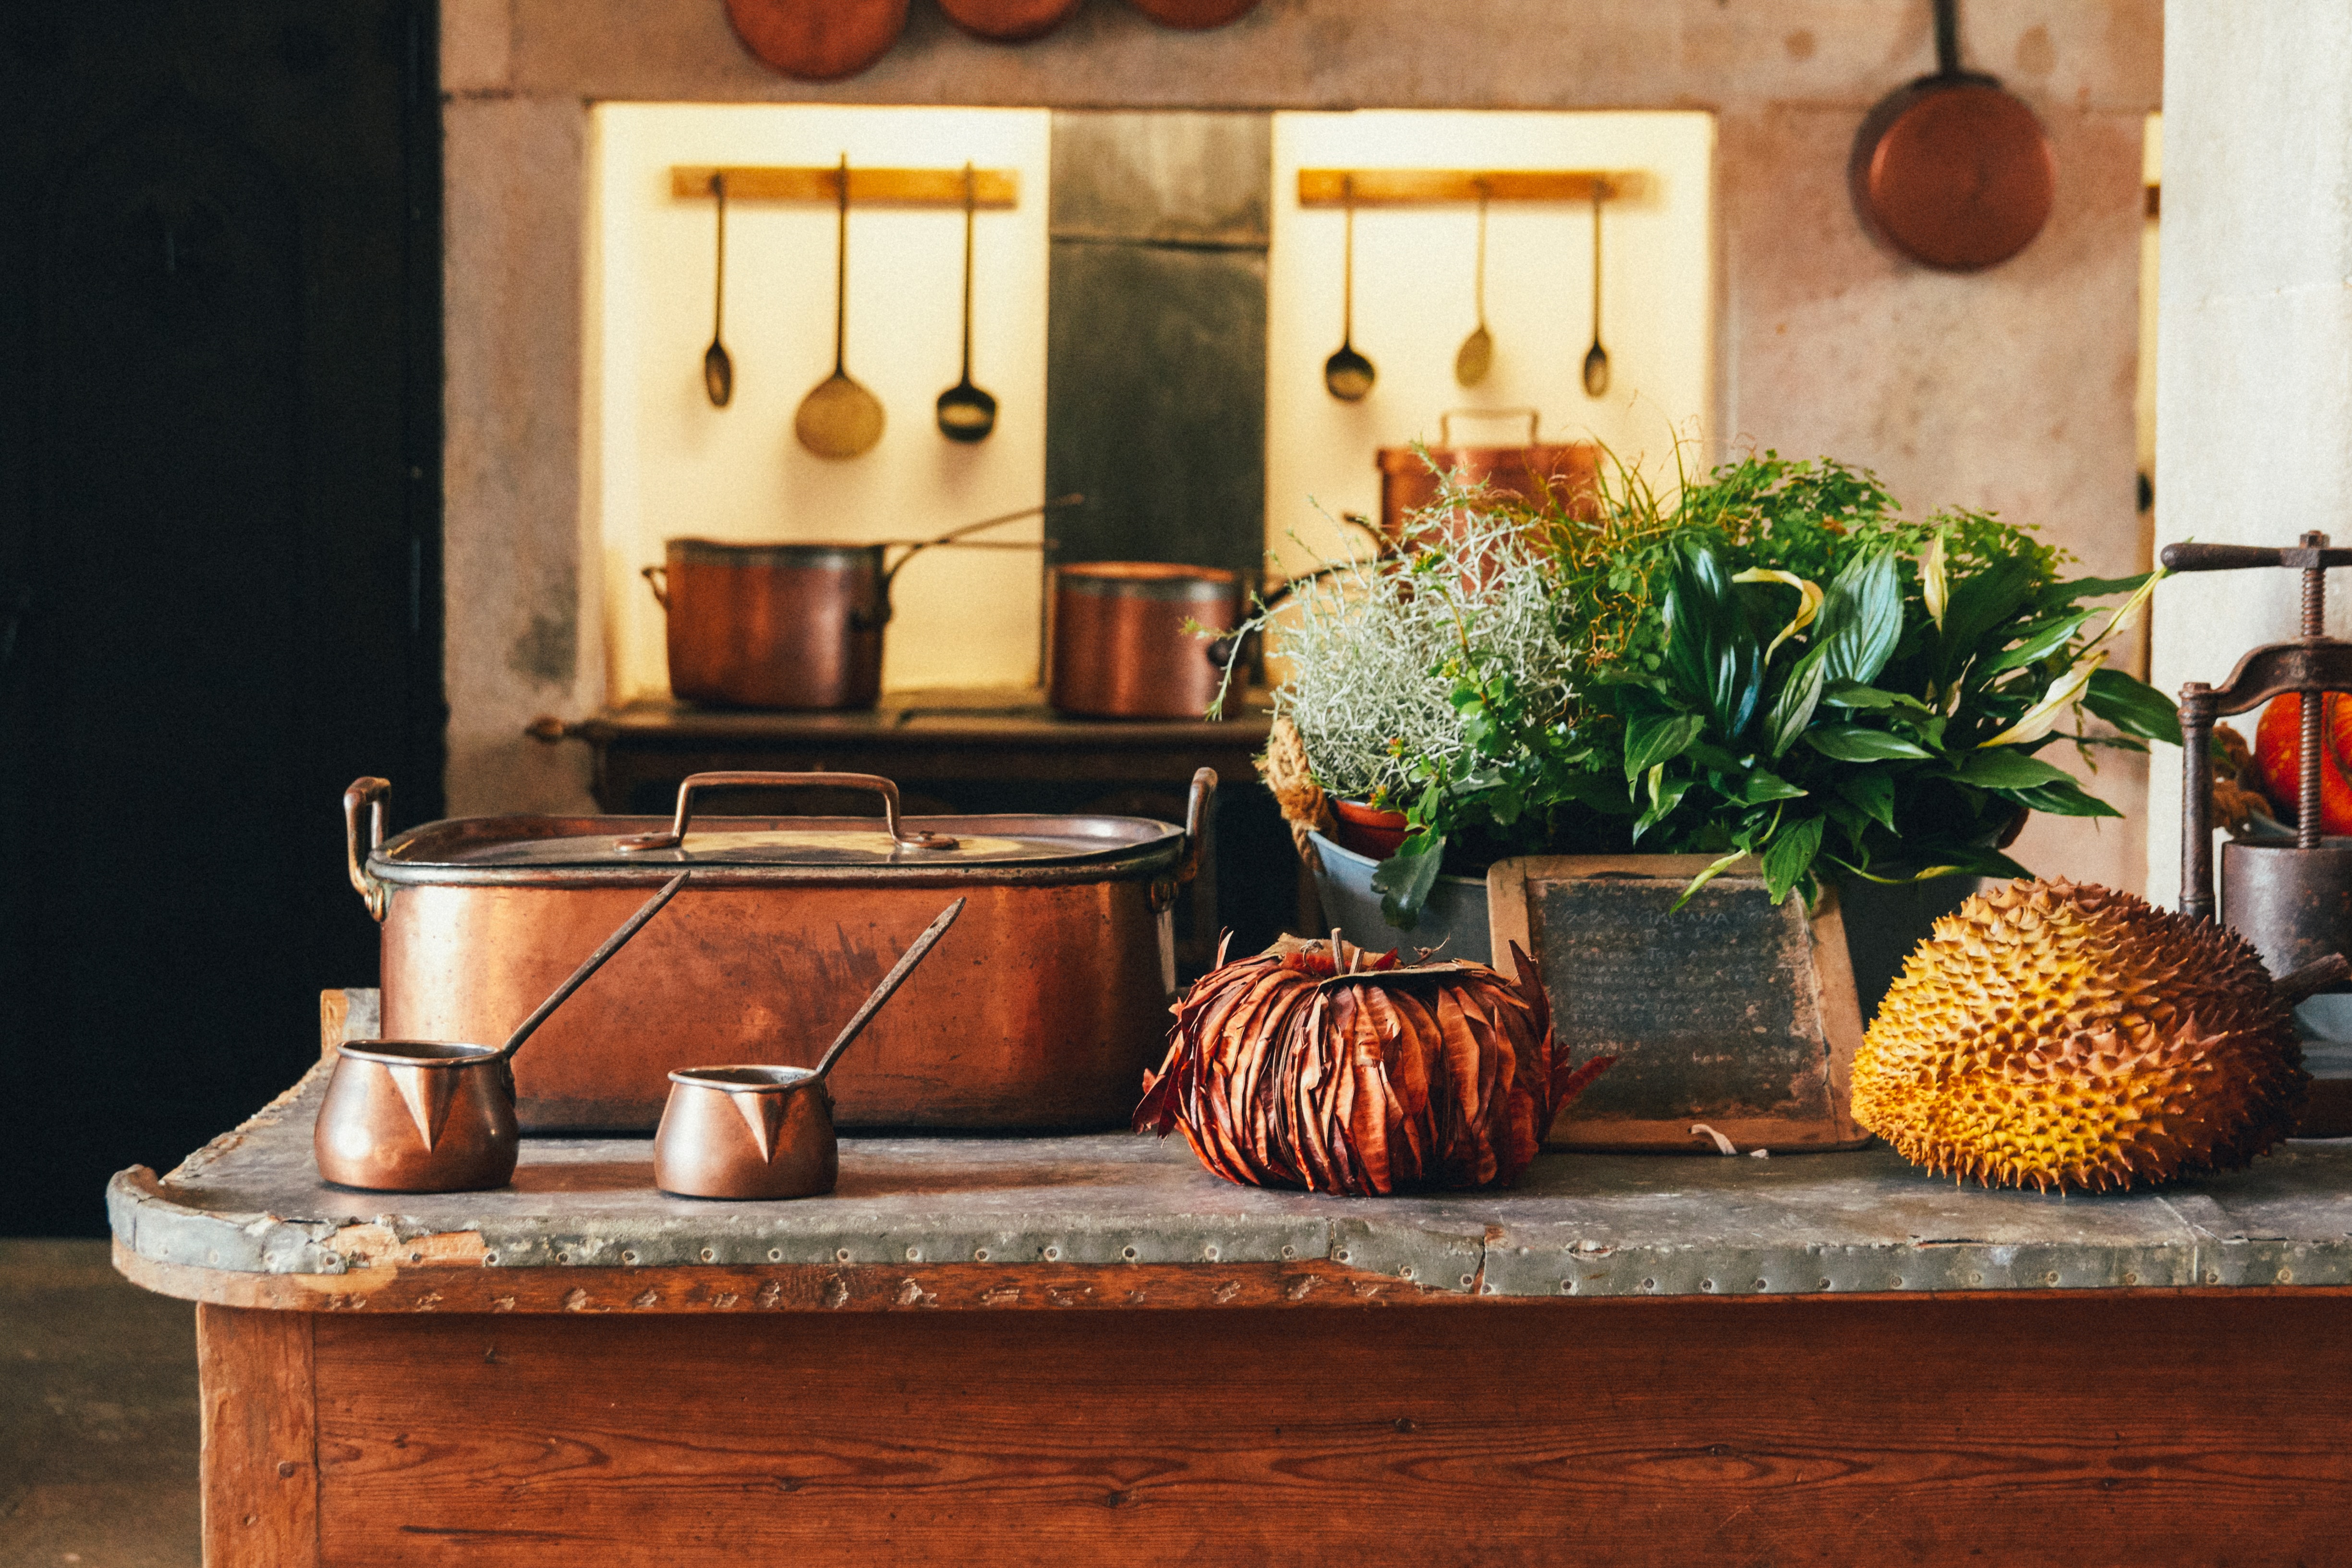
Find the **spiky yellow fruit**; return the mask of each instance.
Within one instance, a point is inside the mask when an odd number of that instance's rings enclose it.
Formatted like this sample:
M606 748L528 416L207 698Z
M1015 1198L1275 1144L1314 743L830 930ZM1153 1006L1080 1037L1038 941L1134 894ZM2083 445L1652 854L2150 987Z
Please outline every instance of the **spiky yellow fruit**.
M2308 1082L2288 1009L2252 947L2233 932L2154 908L2137 897L2093 884L2018 880L1970 898L1911 955L1868 1030L1853 1074L1855 1117L1914 1163L1989 1185L2101 1189L2168 1180L2193 1170L2239 1168L2289 1134Z

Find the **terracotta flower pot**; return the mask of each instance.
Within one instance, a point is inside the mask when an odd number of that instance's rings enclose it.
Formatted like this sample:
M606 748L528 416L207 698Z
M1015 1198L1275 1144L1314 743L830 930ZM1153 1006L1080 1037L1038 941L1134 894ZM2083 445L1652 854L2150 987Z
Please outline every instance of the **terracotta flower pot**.
M1402 812L1379 810L1362 802L1334 800L1332 803L1337 818L1333 837L1341 846L1376 860L1384 860L1396 853L1407 833L1408 818Z

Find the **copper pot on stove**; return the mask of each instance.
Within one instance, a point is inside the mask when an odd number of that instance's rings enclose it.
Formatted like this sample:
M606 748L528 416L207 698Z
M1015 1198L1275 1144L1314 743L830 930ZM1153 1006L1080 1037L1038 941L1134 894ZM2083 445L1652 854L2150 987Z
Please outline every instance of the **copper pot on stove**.
M1436 502L1444 474L1465 483L1483 483L1497 493L1539 500L1548 489L1567 498L1571 516L1586 518L1597 516L1599 447L1593 443L1540 443L1538 439L1540 413L1530 408L1454 410L1440 415L1441 443L1429 447L1382 447L1376 456L1381 477L1381 528L1391 541L1402 539L1407 517ZM1455 417L1527 420L1527 440L1521 444L1476 446L1454 444L1449 423Z
M723 706L789 710L833 710L871 707L880 693L884 629L893 615L889 592L897 573L922 550L947 544L970 549L1038 549L1041 544L964 540L967 534L1083 502L1074 494L967 525L925 541L729 543L689 537L665 540L666 563L641 570L665 612L671 692L682 700Z
M1217 695L1225 672L1217 653L1231 647L1222 637L1202 637L1194 628L1228 633L1242 619L1243 585L1237 573L1221 569L1144 561L1097 561L1060 565L1053 570L1048 688L1049 704L1059 712L1089 717L1201 719Z

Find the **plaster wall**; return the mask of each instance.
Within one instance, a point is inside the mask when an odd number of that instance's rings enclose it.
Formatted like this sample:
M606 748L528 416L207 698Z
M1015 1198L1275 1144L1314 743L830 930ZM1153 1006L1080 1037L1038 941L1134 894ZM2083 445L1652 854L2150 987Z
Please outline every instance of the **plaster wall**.
M1706 425L1718 451L1744 443L1843 456L1875 467L1913 508L1974 503L2041 526L2101 575L2133 570L2147 549L2133 507L2133 391L2143 115L2158 106L2163 34L2158 0L1974 0L1963 16L1962 53L2032 101L2051 131L2059 170L2058 211L2033 247L1994 271L1964 278L1924 272L1875 249L1856 226L1843 183L1851 136L1872 101L1933 64L1928 6L1878 0L1467 0L1438 17L1411 0L1269 0L1236 26L1199 35L1160 30L1118 0L1092 0L1055 35L1017 49L970 41L919 0L905 37L873 70L842 84L798 84L772 74L740 49L716 0L444 0L444 89L448 92L449 574L450 810L563 807L585 801L586 757L520 737L533 714L582 715L605 700L594 538L582 497L583 238L589 104L598 101L810 101L1063 107L1691 109L1717 114L1715 385ZM2137 887L2145 877L2141 831L2037 821L2018 852L2041 868ZM2142 781L2111 763L2101 793L2137 812ZM2242 49L2218 1L2197 10L2222 52ZM2293 56L2284 22L2245 28Z
M2157 375L2157 538L2284 545L2309 528L2352 539L2352 10L2321 0L2248 6L2223 0L2168 0L2165 22L2174 42L2165 63L2164 178ZM2248 646L2297 634L2297 580L2284 570L2186 576L2164 588L2154 643L2152 680L2168 691L2191 680L2220 684ZM2179 890L2179 755L2168 747L2155 759L2147 829L2151 896L2168 904ZM2344 573L2335 574L2327 631L2352 635ZM2251 737L2254 715L2233 721Z

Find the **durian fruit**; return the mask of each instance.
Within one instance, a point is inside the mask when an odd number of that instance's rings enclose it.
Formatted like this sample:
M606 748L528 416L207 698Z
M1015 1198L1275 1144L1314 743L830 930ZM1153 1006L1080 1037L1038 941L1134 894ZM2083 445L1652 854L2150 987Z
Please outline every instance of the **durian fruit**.
M1853 1070L1854 1115L1912 1162L1962 1179L2046 1190L2123 1188L2200 1171L2240 1168L2289 1134L2309 1082L2289 1017L2294 990L2316 988L2305 970L2276 988L2251 946L2232 931L2154 908L2137 897L2093 884L2018 880L1971 897L1911 955L1869 1029Z

